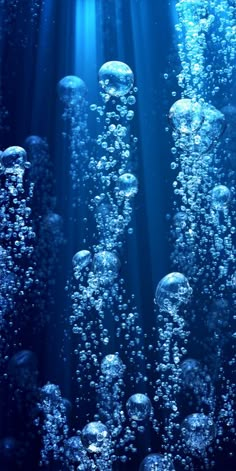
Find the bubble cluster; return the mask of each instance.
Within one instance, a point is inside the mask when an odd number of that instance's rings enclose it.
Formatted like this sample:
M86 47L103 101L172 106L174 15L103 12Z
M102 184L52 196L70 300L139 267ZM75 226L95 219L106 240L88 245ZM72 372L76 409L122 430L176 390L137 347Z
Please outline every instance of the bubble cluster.
M120 266L120 262L116 254L112 252L106 251L102 251L94 255L93 262L94 272L98 279L100 283L105 285L110 284L117 278Z
M186 275L190 285L188 312L183 309L184 299L177 291L167 290L168 284L161 281L157 287L155 299L161 311L171 312L180 299L174 319L180 327L178 335L176 325L163 314L158 315L160 338L158 343L161 354L161 361L157 368L158 372L167 371L161 385L157 379L157 394L169 394L164 404L172 409L166 422L167 451L173 445L183 458L184 470L193 465L191 456L196 455L205 460L203 465L211 467L210 458L215 437L222 437L223 429L227 430L227 420L222 419L221 410L227 418L231 413L232 388L223 367L224 349L230 334L230 312L233 308L234 300L229 291L234 271L234 219L235 214L234 195L234 173L227 171L226 158L233 169L231 157L233 153L231 135L234 112L230 105L221 105L231 101L230 97L235 57L235 43L232 37L235 26L234 12L227 0L220 4L216 1L180 0L175 3L178 19L176 26L180 64L178 83L181 89L181 96L170 108L169 115L174 143L171 152L173 157L171 167L175 173L173 216L171 234L174 247L171 257L174 272L179 270ZM178 409L178 396L183 393L187 406L192 413L181 424L183 442L178 445L175 441L174 429L179 427L181 413ZM191 341L190 347L201 353L204 363L192 358L182 358L182 354L187 354L187 341ZM221 392L217 398L217 381L221 382ZM204 326L203 331L199 332L199 325ZM183 313L182 322L179 316Z
M0 291L1 306L0 313L0 328L4 326L6 331L7 325L11 326L13 318L17 316L21 311L22 307L26 301L28 294L33 282L34 264L32 258L35 240L35 233L33 229L31 210L33 191L33 183L27 183L27 175L29 164L26 151L21 147L15 145L4 150L1 155L1 169L0 212L1 225L0 226L0 237L1 257L0 268L2 277L2 281ZM3 341L0 348L5 348ZM6 318L8 318L8 324L6 324ZM4 358L3 351L2 358Z
M56 200L55 195L53 171L48 145L46 140L37 135L31 135L26 138L24 143L30 163L30 167L28 173L28 178L32 183L34 187L31 204L32 211L31 212L33 229L35 234L35 240L34 251L32 255L32 264L34 268L33 286L29 296L31 303L36 303L38 307L37 325L35 322L35 328L39 328L49 320L52 308L55 302L55 267L58 266L58 260L59 252L64 242L63 233L63 221L61 216L55 212ZM30 318L30 311L28 314Z
M84 469L90 469L90 465L91 465L90 461L87 456L87 453L83 445L80 437L78 436L72 436L66 440L64 445L65 449L65 455L66 459L69 464L75 464L79 466L81 470Z
M182 423L181 430L183 438L185 445L189 448L192 453L196 452L203 453L213 440L215 435L215 426L213 420L209 417L201 413L195 413L186 417Z
M160 454L151 454L146 456L142 462L139 467L139 471L155 471L153 470L162 471L174 471L175 469L172 462L170 458Z
M42 464L48 464L52 460L56 461L60 459L62 452L62 446L63 442L67 437L68 429L65 404L61 395L60 389L56 384L49 383L41 388L40 395L40 401L38 404L38 409L42 414L43 445L41 451L41 460Z
M10 423L15 412L17 418L16 437L4 433L0 441L0 469L23 469L22 456L33 453L31 439L36 445L41 467L82 471L110 471L114 469L139 467L139 471L209 470L216 466L217 455L235 434L234 408L235 398L235 355L233 341L236 337L235 324L236 281L235 250L235 214L236 155L235 144L236 109L233 99L236 47L235 5L233 0L176 0L176 45L180 64L163 77L177 79L181 92L172 91L172 98L165 112L173 140L170 166L174 173L172 208L166 218L171 227L171 260L162 279L158 278L153 302L154 287L148 278L137 290L138 302L130 290L137 278L130 265L136 255L133 221L133 210L141 206L142 182L138 170L137 138L133 133L137 89L134 83L134 73L128 64L114 60L104 63L98 71L99 100L89 105L90 91L83 79L75 75L67 75L57 82L58 108L62 116L64 145L57 145L56 154L64 148L65 160L57 162L62 181L54 182L51 154L46 139L35 134L29 135L22 145L0 150L0 334L0 364L4 371L2 382L6 381L11 405L7 419ZM59 332L63 335L57 366L63 363L66 371L54 371L53 375L71 377L70 400L63 397L61 385L40 383L39 364L47 353L42 351L39 363L32 349L30 334L40 331L39 344L47 321L49 339ZM0 35L17 22L17 12L23 8L19 0L0 0L2 8ZM48 9L35 0L29 9L37 19L38 8L42 13L39 24L47 27ZM104 3L103 33L108 35L112 18L109 1ZM6 115L0 89L0 129ZM60 265L64 258L64 243L70 258L61 274ZM57 202L55 189L61 182L63 192ZM168 264L166 257L157 261L157 270ZM152 114L142 109L143 119L151 122ZM117 26L120 22L122 9L116 4ZM141 262L148 269L148 258L145 250ZM139 79L141 86L146 76L142 69ZM48 69L41 67L38 81ZM66 278L65 303L62 288ZM67 359L69 346L74 357ZM136 20L132 4L132 23ZM149 271L145 269L141 276L149 276ZM61 217L60 204L66 210ZM115 44L110 44L109 51L115 50ZM117 45L120 49L120 38L117 33ZM154 101L156 91L150 90ZM151 292L144 289L146 282Z

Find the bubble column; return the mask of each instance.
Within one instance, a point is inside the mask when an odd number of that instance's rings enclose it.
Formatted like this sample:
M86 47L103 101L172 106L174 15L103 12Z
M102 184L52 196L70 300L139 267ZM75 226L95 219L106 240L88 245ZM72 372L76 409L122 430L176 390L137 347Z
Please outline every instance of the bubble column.
M0 192L1 222L0 240L1 246L1 266L3 278L1 285L2 309L1 307L2 314L9 315L8 327L15 326L14 321L13 313L19 312L21 306L26 300L28 291L31 287L33 282L34 266L31 259L33 251L35 234L32 228L31 213L31 200L33 193L33 183L26 184L25 171L29 166L26 151L22 148L18 146L13 146L6 149L0 156L2 188Z
M71 75L73 76L66 76L59 81L57 89L59 97L63 104L64 108L62 118L68 126L68 131L62 134L69 140L70 164L70 173L72 182L73 198L73 205L77 206L81 199L81 187L88 177L87 171L88 157L88 147L89 139L87 122L88 116L88 104L86 99L87 89L85 83L81 78Z

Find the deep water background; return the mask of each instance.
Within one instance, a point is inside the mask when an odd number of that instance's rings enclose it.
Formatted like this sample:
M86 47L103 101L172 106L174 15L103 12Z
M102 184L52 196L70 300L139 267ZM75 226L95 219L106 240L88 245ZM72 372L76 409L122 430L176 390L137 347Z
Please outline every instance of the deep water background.
M5 338L9 345L8 354L10 358L19 348L33 350L38 357L39 384L44 385L48 381L59 385L63 396L69 399L73 405L70 421L71 428L81 429L95 411L95 399L92 393L85 388L83 393L87 400L87 409L76 408L75 404L78 391L75 378L76 358L73 353L77 340L72 335L68 321L70 306L68 296L64 288L70 275L72 255L79 249L78 243L90 230L90 226L83 228L84 209L80 209L75 222L71 207L71 193L69 173L69 157L65 142L62 136L63 124L61 119L62 107L58 99L56 85L64 75L78 75L87 83L89 103L100 103L97 73L101 65L108 60L119 60L127 63L133 70L138 91L132 132L139 137L138 150L134 163L139 180L140 190L135 202L133 217L134 234L126 236L122 259L128 262L122 268L122 273L127 281L127 291L134 294L147 338L155 342L156 332L151 332L156 323L153 300L156 283L171 270L170 259L171 248L168 215L172 213L173 193L172 183L174 176L170 169L172 140L171 133L164 130L168 125L167 113L171 105L180 95L176 79L179 67L174 26L173 2L160 0L45 0L32 21L32 1L11 2L0 11L1 36L0 40L2 103L8 113L4 118L0 138L0 148L23 144L26 137L35 134L47 139L54 172L56 201L56 212L62 215L65 243L61 248L56 272L55 305L50 311L49 320L39 333L35 327L39 314L37 306L32 307L27 321L21 315L14 319L14 329L19 333L13 334L11 327L6 326ZM22 396L22 409L18 410L11 393L11 387L3 367L1 373L2 379L0 387L0 438L13 435L26 444L19 467L14 460L8 465L2 464L0 470L16 470L33 471L39 469L40 438L31 438L30 417L28 399ZM151 444L154 452L160 451L158 436L147 430L146 434L137 439L137 454L133 456L131 463L114 465L114 470L136 470ZM236 463L225 445L222 453L216 452L215 471L235 471ZM95 136L97 130L94 116L90 114L89 120L91 133ZM125 399L132 393L132 385L127 375ZM147 392L151 390L152 370L148 370L150 377L147 383ZM201 336L202 325L195 325L196 335ZM58 465L51 465L44 470L63 469ZM191 353L199 356L198 347L194 345ZM118 343L114 338L114 349L118 349ZM168 80L163 77L165 73L169 74Z

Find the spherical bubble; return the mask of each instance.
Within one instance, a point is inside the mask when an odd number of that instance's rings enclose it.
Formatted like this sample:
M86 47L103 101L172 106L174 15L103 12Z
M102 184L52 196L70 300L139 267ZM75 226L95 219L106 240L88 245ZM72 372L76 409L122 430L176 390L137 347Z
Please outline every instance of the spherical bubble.
M66 76L60 80L57 87L59 97L61 101L68 105L73 105L77 103L83 98L84 98L87 92L87 89L85 84L83 80L76 76Z
M180 99L173 104L170 109L169 116L173 126L176 129L181 133L185 134L189 134L194 132L199 129L204 119L204 112L202 106L197 102L195 102L190 99Z
M227 300L223 298L219 299L214 299L207 315L207 326L210 332L214 333L219 332L220 330L221 334L223 329L227 329L229 324L230 310L230 306L228 300Z
M45 216L44 220L48 227L54 227L55 225L57 226L62 224L62 217L58 214L50 211L46 217Z
M141 463L139 467L139 471L175 471L175 469L173 464L170 458L165 456L161 454L149 454L151 455L147 455Z
M119 194L124 197L128 198L132 197L136 195L138 191L138 181L136 177L132 174L128 173L124 173L126 174L123 174L119 177L118 182Z
M16 174L22 175L23 171L24 172L27 160L27 156L26 151L21 147L17 146L13 146L8 148L2 153L1 160L2 165L4 168L5 173Z
M174 217L174 222L175 228L178 232L186 227L188 218L186 213L180 211L176 213Z
M158 305L161 310L171 313L175 312L178 307L183 303L187 303L192 293L192 290L186 277L182 273L174 272L167 275L161 279L157 286L155 294L155 301Z
M123 375L125 367L122 361L117 354L107 354L103 359L101 363L101 371L104 376L108 379L120 378Z
M182 424L181 428L181 432L185 443L192 453L196 452L203 453L213 440L215 436L215 426L212 418L202 413L195 413L186 417Z
M223 210L227 207L231 196L230 191L226 186L222 185L216 185L211 192L211 203L213 208L218 211Z
M18 443L14 437L5 437L0 440L0 464L7 464L16 458L17 451L18 447Z
M194 138L194 146L193 150L201 154L207 152L211 147L221 136L225 129L225 118L223 113L215 108L214 106L207 103L203 104L204 120L200 128Z
M128 65L122 62L118 61L111 61L102 65L99 71L99 82L104 92L111 96L120 97L125 95L129 92L133 85L134 80L134 76L132 71Z
M109 434L108 435L108 430L107 428L102 422L98 421L99 422L91 422L88 424L83 428L81 438L82 438L82 442L85 447L88 451L93 453L97 453L101 452L102 449L108 440Z
M79 251L73 256L72 261L74 271L74 275L77 280L80 276L81 270L82 270L88 266L91 261L91 255L90 251L86 250L83 250Z
M43 229L47 235L55 237L54 238L54 244L55 242L59 243L62 242L63 238L62 231L63 221L62 217L58 214L51 211L49 211L47 215L42 219L42 225Z
M36 150L40 151L42 149L47 149L48 147L47 143L44 139L39 136L35 135L31 135L27 137L24 142L24 146L27 152L28 151L36 151Z
M212 140L217 139L218 139L225 129L226 123L224 114L212 105L207 103L205 103L203 108L204 114L204 121L202 125L202 129L206 133L210 133L211 137Z
M98 278L101 284L107 285L111 283L117 278L120 266L120 262L119 259L115 253L108 251L102 251L94 254L93 265L94 271Z
M10 375L18 387L23 390L29 390L35 387L37 383L38 372L37 365L37 360L36 356L32 351L28 350L23 350L16 353L10 360L8 366L9 375Z
M141 393L136 393L129 398L126 404L127 412L130 419L138 421L143 421L148 418L149 418L152 410L152 407L150 399L145 395Z
M61 395L59 386L52 383L48 383L41 388L41 393L43 397L49 399L54 402L57 403Z
M181 373L181 377L182 381L185 386L190 388L194 388L196 384L199 380L199 378L202 372L202 370L200 362L194 359L185 359L180 365Z
M199 361L192 359L187 359L180 364L182 385L186 388L194 393L195 397L202 402L209 404L212 400L212 385L210 376L207 374L206 369L203 369Z

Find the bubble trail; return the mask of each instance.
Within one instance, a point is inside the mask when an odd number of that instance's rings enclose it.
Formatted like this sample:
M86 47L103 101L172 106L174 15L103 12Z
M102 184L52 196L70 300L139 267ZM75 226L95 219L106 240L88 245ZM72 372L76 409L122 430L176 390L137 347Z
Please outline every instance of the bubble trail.
M81 186L84 185L89 176L87 167L88 165L89 153L89 143L90 139L88 131L88 103L86 98L87 94L87 88L85 82L80 78L73 75L63 77L58 83L57 88L59 98L63 105L64 110L62 116L63 119L68 128L63 134L67 140L68 138L70 158L70 173L72 182L73 198L73 205L76 206L81 202Z
M64 442L67 438L68 432L65 404L61 395L60 388L56 385L49 383L41 388L40 394L41 398L38 404L38 409L42 414L42 419L43 445L41 451L41 465L46 465L50 464L51 460L56 461L60 461L63 457L63 446ZM41 419L36 419L37 426L40 420Z

